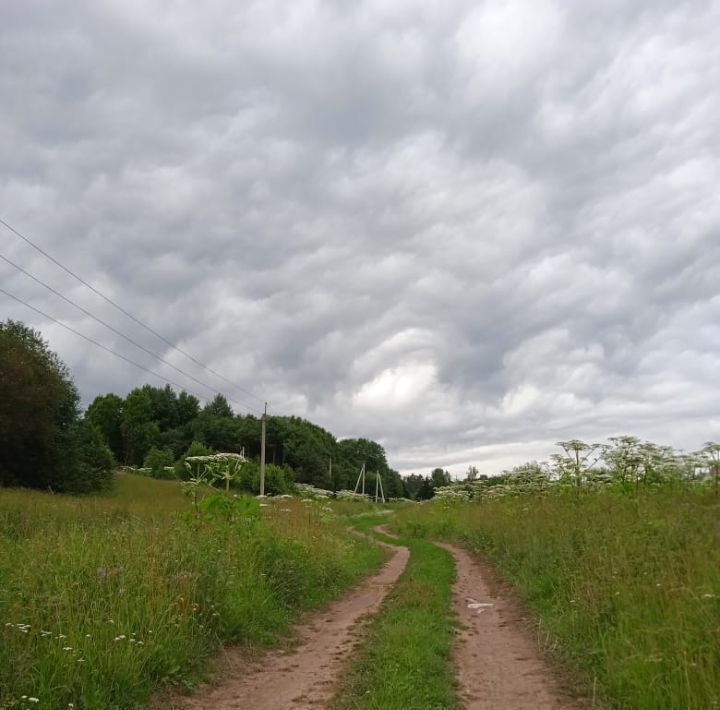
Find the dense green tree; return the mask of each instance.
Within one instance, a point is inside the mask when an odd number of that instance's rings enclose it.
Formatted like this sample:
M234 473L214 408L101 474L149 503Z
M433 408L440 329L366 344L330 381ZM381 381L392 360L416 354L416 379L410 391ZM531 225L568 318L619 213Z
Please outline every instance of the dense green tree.
M145 385L141 388L149 397L151 404L151 419L157 424L160 431L164 432L174 428L178 423L178 399L177 395L170 385L166 385L164 388L154 387L150 385Z
M238 420L233 416L226 416L215 414L213 409L205 407L192 424L192 434L194 439L217 451L228 452L240 452L242 445L240 439L240 428Z
M78 424L76 441L78 462L74 468L69 471L64 488L65 490L80 493L88 493L110 488L112 480L112 470L115 464L115 459L100 430L90 421L85 419Z
M388 469L386 454L384 448L376 442L362 438L356 439L345 439L338 441L337 446L340 457L349 462L358 470L364 464L367 471L378 471L382 473L386 472Z
M416 500L428 500L434 497L435 494L431 479L427 477L424 477L416 495Z
M431 473L430 477L431 483L434 488L446 486L450 484L452 480L449 472L441 468L435 468Z
M200 403L197 397L188 393L183 390L179 394L177 399L176 412L177 425L182 426L190 424L200 414Z
M337 463L334 462L334 476L337 480L336 488L354 488L360 469L364 465L368 474L380 473L386 498L405 497L405 487L399 473L388 466L385 449L375 441L362 438L357 439L345 439L337 442Z
M288 436L291 425L291 419L283 416L269 416L267 420L266 435L266 453L269 461L276 465L281 465L285 463L285 449L284 444ZM245 420L248 431L249 439L246 450L249 456L259 455L260 447L261 420L248 415Z
M325 488L331 488L332 484L329 473L329 463L334 451L334 439L329 433L316 426L298 418L291 418L283 445L284 460L295 472L298 482L308 483Z
M124 444L124 463L132 465L142 465L146 453L158 442L160 435L160 428L157 422L153 420L153 401L151 395L146 388L132 390L128 395L124 404L121 428Z
M116 461L123 461L125 457L125 449L122 431L123 411L124 402L119 396L109 393L95 398L85 412L85 419L97 428L111 451Z
M419 490L422 486L425 479L422 475L413 473L404 477L403 480L407 497L413 500L417 499Z
M8 320L0 325L0 485L18 485L64 492L85 492L101 488L109 476L107 453L100 435L92 426L81 424L78 406L79 396L66 367L37 332L18 322Z
M398 471L395 470L388 467L384 474L382 479L386 498L398 498L407 497L405 487L401 476Z
M170 448L177 459L193 441L193 425L200 413L200 404L198 398L183 391L178 395L174 408L173 428L168 429L163 431L161 426L160 445L165 448Z
M203 412L218 417L233 417L234 413L227 400L222 394L218 393L213 399L213 400L207 403L203 409Z

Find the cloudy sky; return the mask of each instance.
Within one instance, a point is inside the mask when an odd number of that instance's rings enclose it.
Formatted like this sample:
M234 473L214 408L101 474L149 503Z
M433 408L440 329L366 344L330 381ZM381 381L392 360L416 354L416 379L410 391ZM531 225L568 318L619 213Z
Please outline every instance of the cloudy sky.
M720 1L403 0L258 2L155 0L3 0L0 17L0 217L158 332L247 391L230 388L128 319L1 226L0 253L154 352L242 404L305 416L342 436L368 436L385 444L391 464L406 472L441 465L461 474L471 462L487 473L551 453L558 439L631 433L690 450L720 435ZM163 382L111 356L1 294L0 317L15 317L40 328L71 368L86 403L96 394ZM209 392L99 325L6 263L0 262L1 287L113 349L206 396Z

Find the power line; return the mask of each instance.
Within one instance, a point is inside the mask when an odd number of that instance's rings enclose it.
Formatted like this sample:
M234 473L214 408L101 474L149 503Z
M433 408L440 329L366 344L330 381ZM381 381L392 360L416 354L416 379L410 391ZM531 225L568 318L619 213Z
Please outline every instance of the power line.
M218 390L166 360L160 355L147 348L86 309L51 286L35 276L22 267L5 256L0 253L0 258L7 263L69 304L122 338L144 352L150 355L169 367L203 387L213 392ZM244 403L228 397L230 401L244 408L259 414L259 410Z
M204 397L186 388L156 372L113 350L57 319L53 317L36 307L0 287L0 292L10 298L34 311L44 317L96 346L134 366L166 382L182 391L185 390L197 397L201 399Z
M74 278L138 325L154 335L169 347L175 350L208 372L251 397L259 402L265 401L248 390L230 380L182 349L118 304L82 278L28 238L1 218L0 223L2 225L48 259L65 272Z

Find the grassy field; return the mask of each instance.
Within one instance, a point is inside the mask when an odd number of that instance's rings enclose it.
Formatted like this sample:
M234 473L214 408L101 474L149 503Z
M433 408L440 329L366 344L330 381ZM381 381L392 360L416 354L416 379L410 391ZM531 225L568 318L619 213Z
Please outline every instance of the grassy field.
M466 505L429 504L400 511L396 523L406 535L453 539L491 560L506 579L511 582L536 615L548 646L573 666L600 704L636 710L707 710L720 706L720 500L707 492L660 490L632 498L609 493L572 494L512 498Z
M410 548L410 559L396 586L390 591L351 664L340 693L333 704L339 710L451 710L457 707L450 650L453 638L453 623L450 610L455 566L449 553L425 540L405 538L395 539L379 536L386 542L404 545ZM359 527L367 532L382 520L365 519Z
M251 645L273 643L298 613L334 597L382 562L384 552L351 536L328 505L279 498L236 524L195 517L176 483L124 475L117 478L114 495L78 498L15 490L0 490L0 708L142 708L153 690L164 684L192 684L222 640Z

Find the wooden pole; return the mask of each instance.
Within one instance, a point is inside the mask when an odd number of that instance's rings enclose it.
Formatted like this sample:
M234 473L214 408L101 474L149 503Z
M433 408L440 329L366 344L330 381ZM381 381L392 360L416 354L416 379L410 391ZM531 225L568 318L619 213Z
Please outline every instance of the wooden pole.
M261 447L260 470L260 496L265 496L265 468L266 446L266 430L267 408L267 403L265 403L265 409L261 421Z

